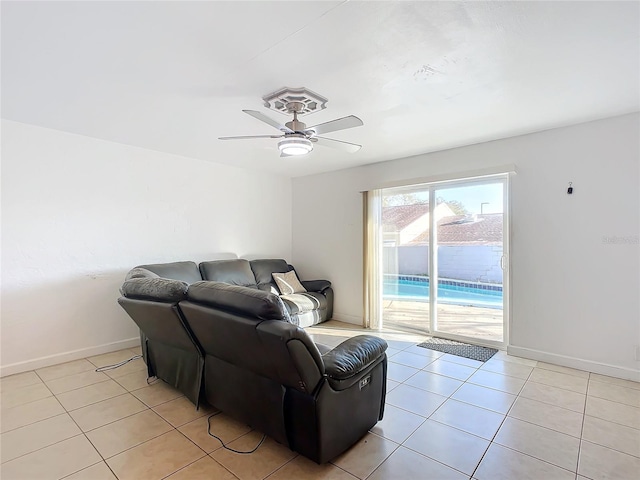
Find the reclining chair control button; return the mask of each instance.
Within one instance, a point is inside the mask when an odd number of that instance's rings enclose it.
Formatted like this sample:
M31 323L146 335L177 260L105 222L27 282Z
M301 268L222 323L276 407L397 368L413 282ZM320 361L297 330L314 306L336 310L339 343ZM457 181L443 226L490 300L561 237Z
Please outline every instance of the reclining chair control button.
M359 381L359 389L361 390L365 387L370 384L371 378L371 377L372 376L368 375Z

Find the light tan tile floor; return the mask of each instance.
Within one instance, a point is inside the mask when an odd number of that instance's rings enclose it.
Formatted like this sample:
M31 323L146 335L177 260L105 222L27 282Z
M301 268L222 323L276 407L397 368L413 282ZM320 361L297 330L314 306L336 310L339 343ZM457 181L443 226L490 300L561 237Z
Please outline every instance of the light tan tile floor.
M97 375L94 368L129 358L141 350L130 349L10 376L0 380L1 409L0 420L0 476L3 480L60 479L76 480L215 479L340 479L401 480L428 479L637 480L640 476L640 384L624 380L498 353L485 364L417 347L421 335L388 330L377 334L389 342L389 375L385 418L352 448L322 467L268 438L253 455L240 455L227 451L207 433L207 417L215 410L195 407L178 392L163 383L147 384L145 365L138 360L116 370ZM211 420L212 430L237 449L252 449L262 434L222 413ZM307 330L316 341L333 346L354 335L368 332L333 321Z

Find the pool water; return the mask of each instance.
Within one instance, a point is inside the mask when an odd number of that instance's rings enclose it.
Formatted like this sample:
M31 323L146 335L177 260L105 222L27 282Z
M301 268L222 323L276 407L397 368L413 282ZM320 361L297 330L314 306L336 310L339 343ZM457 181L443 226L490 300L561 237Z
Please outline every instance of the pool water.
M457 282L441 280L438 286L438 303L499 309L503 309L503 294L501 286L486 285L476 286L462 282ZM429 301L429 279L414 280L400 277L385 277L383 285L383 295L385 299L391 299L413 301Z

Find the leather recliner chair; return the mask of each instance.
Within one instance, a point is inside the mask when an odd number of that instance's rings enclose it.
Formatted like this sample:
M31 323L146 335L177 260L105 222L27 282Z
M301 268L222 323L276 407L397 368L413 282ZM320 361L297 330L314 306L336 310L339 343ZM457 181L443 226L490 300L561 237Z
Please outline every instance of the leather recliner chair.
M304 330L289 322L289 314L280 297L266 291L216 282L207 281L190 284L186 300L179 303L185 319L205 353L205 393L208 403L237 419L250 425L318 463L326 462L343 452L360 439L383 416L386 390L387 342L375 336L363 335L351 338L332 349L315 344Z

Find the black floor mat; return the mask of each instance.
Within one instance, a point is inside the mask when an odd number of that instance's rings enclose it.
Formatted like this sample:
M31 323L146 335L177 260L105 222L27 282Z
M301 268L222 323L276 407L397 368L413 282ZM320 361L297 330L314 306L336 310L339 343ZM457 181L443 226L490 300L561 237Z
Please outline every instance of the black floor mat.
M439 338L431 338L417 345L421 347L450 354L484 362L492 357L499 350L486 347L467 344Z

